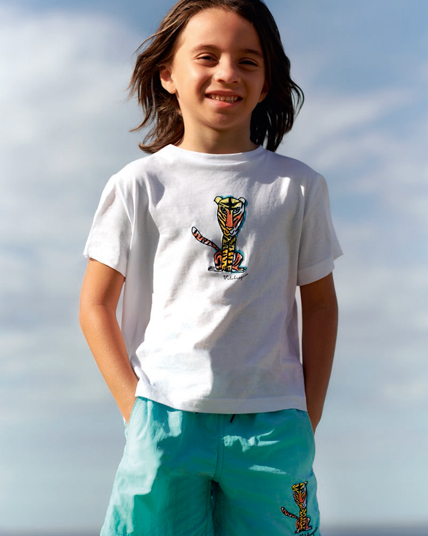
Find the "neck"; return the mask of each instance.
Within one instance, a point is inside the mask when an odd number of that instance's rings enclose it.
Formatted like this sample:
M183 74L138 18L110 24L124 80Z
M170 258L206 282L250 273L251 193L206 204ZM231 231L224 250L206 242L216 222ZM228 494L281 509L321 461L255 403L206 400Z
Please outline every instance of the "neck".
M252 151L258 147L250 140L248 132L243 133L231 132L215 132L211 131L207 133L198 132L197 134L187 131L182 140L178 145L181 148L192 151L210 154L231 154Z

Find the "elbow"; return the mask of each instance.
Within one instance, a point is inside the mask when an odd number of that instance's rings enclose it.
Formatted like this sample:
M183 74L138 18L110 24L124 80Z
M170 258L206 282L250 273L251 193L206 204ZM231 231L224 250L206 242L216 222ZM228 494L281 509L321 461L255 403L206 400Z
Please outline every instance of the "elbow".
M78 318L80 327L84 334L87 325L89 313L88 315L88 307L87 305L81 297L80 304L79 303Z

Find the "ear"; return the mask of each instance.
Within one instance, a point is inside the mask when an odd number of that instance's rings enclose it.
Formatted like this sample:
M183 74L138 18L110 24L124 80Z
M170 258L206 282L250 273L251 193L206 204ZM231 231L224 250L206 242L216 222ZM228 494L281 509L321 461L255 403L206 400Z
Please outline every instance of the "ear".
M175 94L177 91L173 77L171 65L166 65L168 66L162 66L159 71L159 74L162 87L171 94Z
M267 95L269 91L269 87L267 82L266 79L261 93L259 98L258 103L260 103L264 100Z

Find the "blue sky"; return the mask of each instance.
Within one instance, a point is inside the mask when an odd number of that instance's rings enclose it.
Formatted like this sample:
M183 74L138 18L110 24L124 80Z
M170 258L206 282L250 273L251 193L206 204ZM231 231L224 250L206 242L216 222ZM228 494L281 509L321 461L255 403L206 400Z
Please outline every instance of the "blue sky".
M143 155L137 148L138 135L127 132L139 122L138 108L125 98L136 47L152 32L172 2L53 1L0 1L0 115L3 127L0 133L0 260L2 277L0 281L0 532L7 529L96 530L101 523L124 440L121 419L87 349L77 323L78 294L85 265L81 252L105 181L128 162ZM326 176L329 185L334 222L346 256L338 260L335 276L342 313L336 361L324 419L317 433L317 472L325 524L349 526L360 524L428 523L428 496L425 484L428 473L428 364L427 188L428 102L428 3L424 0L362 0L358 3L335 0L267 0L280 28L286 50L291 58L293 76L305 91L306 102L294 128L278 151L303 160Z

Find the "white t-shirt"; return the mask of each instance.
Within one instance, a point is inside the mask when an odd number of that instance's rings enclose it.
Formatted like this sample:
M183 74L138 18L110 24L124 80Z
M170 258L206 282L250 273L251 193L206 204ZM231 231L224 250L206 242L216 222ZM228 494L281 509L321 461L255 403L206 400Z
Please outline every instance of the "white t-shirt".
M150 156L135 161L111 178L104 190L85 249L85 255L113 268L125 276L121 327L132 365L139 379L136 394L182 410L216 413L253 413L293 408L306 409L302 368L299 355L299 341L295 298L296 286L311 283L329 274L334 266L332 261L342 253L331 222L327 187L323 178L303 163L268 151L261 147L246 153L221 155L192 152L171 145Z

